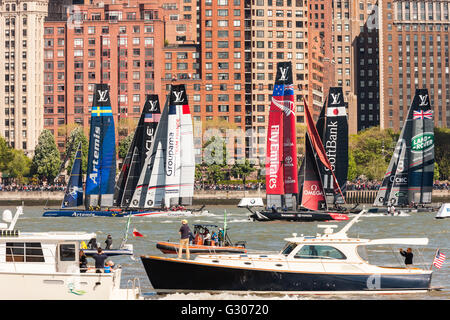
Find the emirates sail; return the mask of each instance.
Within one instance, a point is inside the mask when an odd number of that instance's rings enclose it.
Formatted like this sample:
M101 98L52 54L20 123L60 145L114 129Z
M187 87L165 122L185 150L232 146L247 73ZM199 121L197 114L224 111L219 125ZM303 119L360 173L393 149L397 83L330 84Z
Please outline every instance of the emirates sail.
M298 187L297 172L298 168L297 161L294 95L292 73L292 66L291 62L281 62L277 64L277 72L275 82L269 113L267 140L266 167L266 183L267 207L271 207L274 205L277 207L296 208L297 199L296 198Z

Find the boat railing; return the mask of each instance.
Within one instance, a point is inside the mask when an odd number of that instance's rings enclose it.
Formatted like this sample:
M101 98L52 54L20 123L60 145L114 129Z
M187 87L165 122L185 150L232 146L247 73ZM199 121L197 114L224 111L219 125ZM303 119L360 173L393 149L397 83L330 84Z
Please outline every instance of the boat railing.
M129 294L131 290L134 299L135 298L141 296L141 290L140 279L136 277L132 279L129 279L127 282L127 301L129 298ZM130 285L131 283L131 287L130 289Z

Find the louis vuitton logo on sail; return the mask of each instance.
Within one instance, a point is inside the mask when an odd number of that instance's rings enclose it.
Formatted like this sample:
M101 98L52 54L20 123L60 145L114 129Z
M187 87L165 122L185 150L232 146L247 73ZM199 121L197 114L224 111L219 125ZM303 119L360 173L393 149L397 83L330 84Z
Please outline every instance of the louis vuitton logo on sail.
M340 93L334 94L335 93L330 93L331 96L333 100L331 103L333 105L339 104L340 100Z
M178 103L180 103L184 101L184 97L182 100L182 96L184 91L174 91L173 93L175 97L175 101L173 102Z
M288 77L288 73L289 67L281 67L279 68L280 70L280 74L281 72L280 78L277 80L281 81L285 81L288 80L287 75Z
M428 95L419 95L420 102L419 106L427 106L429 105L428 100Z
M97 90L98 94L98 102L106 102L108 101L107 97L108 99L108 90Z

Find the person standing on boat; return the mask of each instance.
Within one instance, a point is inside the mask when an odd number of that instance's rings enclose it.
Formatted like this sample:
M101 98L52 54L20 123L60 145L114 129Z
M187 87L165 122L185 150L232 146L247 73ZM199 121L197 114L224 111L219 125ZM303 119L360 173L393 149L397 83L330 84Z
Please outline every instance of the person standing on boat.
M412 266L413 262L413 256L412 249L410 248L408 248L406 252L405 252L401 247L399 251L402 256L405 257L405 264L407 268L410 268Z
M102 273L104 269L105 265L105 261L107 258L107 256L103 251L101 247L100 246L97 250L97 253L93 254L93 256L92 256L95 261L96 274L97 273Z
M85 273L87 270L87 258L83 250L80 250L79 252L80 256L79 257L79 261L80 273Z
M189 242L189 236L191 232L190 228L189 228L187 220L183 219L185 220L182 220L182 224L179 230L180 236L180 246L178 254L178 258L182 257L183 246L187 247L186 248L186 259L188 260L190 259Z
M109 234L108 233L107 239L105 241L106 247L105 245L105 250L108 250L112 248L112 236Z

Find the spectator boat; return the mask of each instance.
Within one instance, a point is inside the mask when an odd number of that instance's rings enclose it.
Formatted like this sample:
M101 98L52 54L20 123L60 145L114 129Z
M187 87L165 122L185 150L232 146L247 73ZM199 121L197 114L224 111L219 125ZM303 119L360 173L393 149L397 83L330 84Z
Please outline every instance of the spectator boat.
M80 243L95 237L95 233L79 232L22 232L14 228L19 217L23 212L23 208L19 206L13 218L10 210L3 211L3 219L4 223L0 224L0 280L2 284L0 288L0 300L38 300L42 299L51 300L107 300L136 299L140 298L140 290L137 279L131 280L128 288L120 288L122 272L122 267L112 268L109 273L103 272L98 274L93 267L86 270L80 270L79 259Z
M428 269L399 267L384 267L371 264L358 254L358 247L389 244L398 245L428 245L428 238L394 238L373 240L347 237L347 231L365 211L363 210L337 233L333 232L334 225L318 226L325 228L324 233L311 237L293 234L290 238L285 239L287 243L278 254L266 252L257 254L199 255L193 260L177 259L145 255L141 256L141 260L151 283L156 292L193 291L247 293L253 292L262 293L305 294L398 293L423 292L431 289L432 270Z
M208 253L212 254L227 253L246 253L245 242L243 241L239 241L233 244L230 239L228 232L224 233L225 240L217 243L213 240L208 239L204 239L207 232L215 232L218 234L224 229L217 229L218 225L208 224L194 224L194 239L189 245L189 250L191 254L201 254ZM158 241L155 247L165 254L178 254L180 242Z

